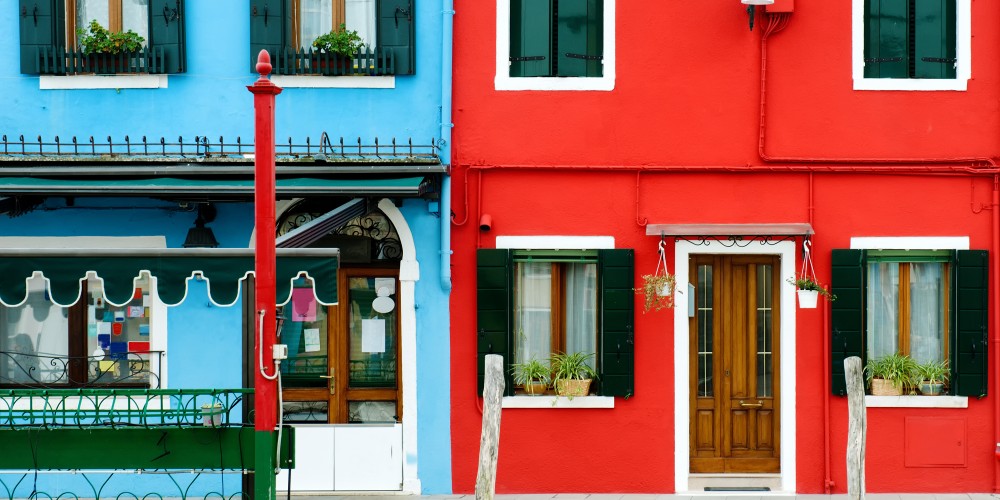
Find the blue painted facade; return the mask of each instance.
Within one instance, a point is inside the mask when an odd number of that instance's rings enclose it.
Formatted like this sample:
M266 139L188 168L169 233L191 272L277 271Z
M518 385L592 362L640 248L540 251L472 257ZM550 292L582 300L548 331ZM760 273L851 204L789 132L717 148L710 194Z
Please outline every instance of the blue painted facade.
M249 7L245 0L187 0L184 7L187 55L186 73L168 75L166 89L109 89L39 90L39 76L19 73L18 2L4 2L5 15L0 16L0 51L14 56L0 60L0 72L7 102L0 109L0 134L33 140L40 135L47 142L58 136L64 144L70 137L121 140L125 137L193 141L196 135L253 143L253 100L246 88L258 77L250 72ZM323 132L346 141L407 141L423 144L442 139L442 109L450 110L450 75L443 77L442 67L450 67L450 27L451 15L443 16L441 1L415 1L416 74L395 77L394 88L286 88L276 99L276 134L278 147L290 137L300 144L308 137L315 145ZM439 214L431 211L427 198L395 199L413 235L420 278L415 284L417 356L417 472L423 494L451 493L449 369L449 288L442 281L442 225ZM49 197L39 208L18 217L0 216L0 236L164 236L168 247L180 248L196 214L180 209L176 202L117 196L112 192L105 197L79 198ZM218 308L208 301L203 282L192 282L185 303L168 309L168 388L240 387L241 378L241 307ZM250 244L254 221L253 203L246 202L217 203L218 217L209 225L222 247L245 248ZM114 491L157 491L166 496L180 496L167 477L118 475L101 495ZM189 494L201 496L220 489L224 477L227 493L239 489L239 475L208 475L195 481ZM38 478L38 490L68 488L82 496L91 496L80 477L60 474ZM15 497L28 496L33 479L31 475L13 492ZM0 478L10 489L21 475L2 474ZM438 153L442 163L448 164L447 136Z

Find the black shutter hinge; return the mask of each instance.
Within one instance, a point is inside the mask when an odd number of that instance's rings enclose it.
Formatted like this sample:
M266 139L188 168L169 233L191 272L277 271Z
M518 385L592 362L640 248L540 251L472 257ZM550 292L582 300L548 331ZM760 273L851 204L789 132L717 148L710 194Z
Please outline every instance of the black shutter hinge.
M928 57L922 57L920 61L927 62L950 63L956 63L958 58L950 58Z
M38 9L37 4L33 7L32 12L32 16L34 25L37 26L38 24L37 19ZM27 11L26 7L22 6L21 12L21 16L22 18L27 17Z
M626 343L634 345L634 333L632 325L628 325L626 328L627 332L626 333Z
M604 55L588 55L584 54L566 53L565 56L569 58L589 60L602 60Z
M269 10L267 4L265 4L263 9L264 25L267 26L268 22ZM253 5L251 13L252 17L256 17L258 14L257 5Z
M511 57L508 59L512 62L531 61L536 61L543 60L547 57L543 56L523 56L521 57Z
M890 58L865 58L864 61L866 63L872 62L871 63L894 62L900 62L904 59L900 57L894 57Z
M170 21L174 20L178 20L180 17L180 9L179 0L177 0L173 9L169 7L168 3L165 3L163 9L163 15L166 26L169 26Z
M411 14L412 8L408 2L408 7L411 8L404 9L400 7L396 7L394 14L394 18L395 28L398 29L399 27L399 16L401 15L405 16L407 22L412 22L412 16Z

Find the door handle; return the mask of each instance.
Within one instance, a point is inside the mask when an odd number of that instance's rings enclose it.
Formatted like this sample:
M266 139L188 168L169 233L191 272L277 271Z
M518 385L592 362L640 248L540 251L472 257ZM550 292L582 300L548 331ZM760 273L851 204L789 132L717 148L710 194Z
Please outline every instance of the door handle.
M763 406L763 402L760 400L757 401L757 403L747 403L742 400L741 399L739 403L742 408L760 408Z
M335 395L336 385L334 368L330 368L330 375L319 375L320 378L328 379L328 387L330 395Z

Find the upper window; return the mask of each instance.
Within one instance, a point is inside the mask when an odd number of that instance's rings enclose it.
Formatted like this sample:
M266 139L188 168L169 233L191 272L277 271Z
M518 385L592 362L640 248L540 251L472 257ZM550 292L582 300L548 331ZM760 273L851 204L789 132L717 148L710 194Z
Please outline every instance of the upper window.
M260 50L267 50L271 57L274 75L308 74L323 75L397 75L414 73L414 15L412 0L252 0L250 8L251 22L251 68L254 68ZM340 36L343 55L336 55L333 50L322 51L312 45L318 37L331 34Z
M896 251L851 249L833 251L832 292L838 297L831 304L833 390L834 394L846 394L843 361L848 356L858 356L865 360L877 359L892 354L908 355L919 363L948 361L951 369L950 394L967 396L986 395L987 267L987 252L982 250L922 250Z
M496 86L497 90L613 90L615 77L614 36L615 0L497 0L497 53Z
M35 2L21 2L19 13L21 44L21 72L31 74L63 74L176 73L185 71L183 0L39 0ZM131 31L143 40L138 50L121 50L122 43L110 43L108 48L95 50L85 45L86 37L92 34L91 26L94 21L99 25L99 39Z
M479 392L483 389L484 363L486 354L503 355L506 395L514 395L516 389L511 378L511 363L534 359L545 362L554 354L591 353L588 363L598 374L590 393L606 396L628 396L634 393L634 353L633 316L635 296L633 289L633 250L627 249L526 251L500 248L478 250L478 344Z
M854 76L856 89L887 90L964 90L970 73L969 65L970 9L969 0L854 0Z

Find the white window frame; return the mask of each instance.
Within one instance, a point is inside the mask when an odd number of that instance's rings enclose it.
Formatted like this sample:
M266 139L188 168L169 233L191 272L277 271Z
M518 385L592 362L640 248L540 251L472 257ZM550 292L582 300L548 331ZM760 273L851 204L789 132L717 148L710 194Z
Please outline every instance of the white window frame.
M956 53L957 61L955 79L910 79L888 78L864 78L864 67L865 30L864 23L864 0L852 0L852 70L854 90L895 90L918 91L965 91L971 75L971 0L956 0Z
M554 91L610 91L614 89L616 76L615 23L615 0L604 0L603 25L603 68L601 77L510 77L510 0L497 0L496 33L497 31L495 90L510 91L531 90Z

